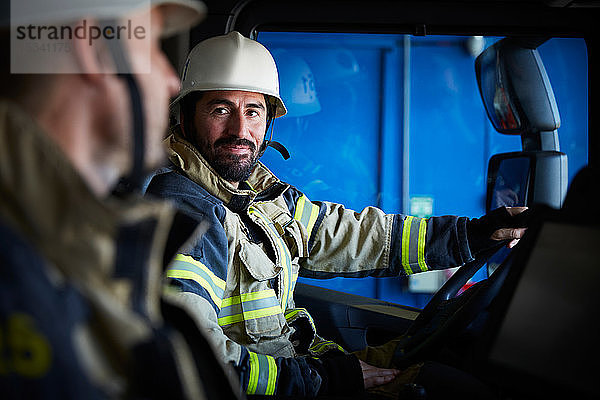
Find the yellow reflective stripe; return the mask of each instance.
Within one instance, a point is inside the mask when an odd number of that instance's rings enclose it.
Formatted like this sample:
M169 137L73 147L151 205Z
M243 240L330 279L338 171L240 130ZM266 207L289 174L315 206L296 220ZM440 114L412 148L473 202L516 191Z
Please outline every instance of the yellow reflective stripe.
M344 352L344 350L341 346L334 342L330 341L325 341L317 344L311 347L310 350L315 353L319 354L325 350L332 345L333 345L339 350L343 352Z
M205 265L189 256L178 254L165 274L168 278L193 280L205 289L216 306L220 309L226 282L219 278L208 268Z
M319 212L319 207L311 203L312 208L309 221L308 223L307 230L309 237L312 235L312 231L316 222Z
M301 221L304 209L306 198L304 195L299 198L297 202L296 207L294 218L298 221Z
M256 319L271 316L277 315L281 313L280 305L248 311L244 311L241 313L219 317L218 320L219 325L222 326L228 325L246 320Z
M291 263L291 259L289 251L284 243L280 237L277 241L281 252L283 255L283 259L284 265L283 267L284 275L283 283L284 287L283 294L281 301L281 311L285 312L289 300L291 289L292 284L291 279L292 270Z
M292 273L292 291L293 291L296 285L298 278L299 274L297 273Z
M165 275L169 278L182 279L186 279L193 280L204 288L208 293L211 299L215 304L219 308L221 308L222 301L220 297L215 293L214 288L199 275L189 271L181 270L169 269Z
M249 352L250 360L250 369L248 385L246 393L250 395L274 395L276 389L277 371L277 366L274 358L271 356L259 354L253 352Z
M274 358L269 356L267 356L268 363L269 369L269 376L265 395L274 395L276 387L277 375L277 366Z
M219 326L224 326L229 325L235 323L241 322L245 319L244 318L243 314L237 314L233 315L224 317L220 317L218 318L218 322Z
M286 311L285 316L286 320L288 320L288 321L294 317L299 313L301 309L293 309L289 311Z
M252 191L257 192L255 188L247 181L245 182Z
M206 273L217 286L224 290L225 290L226 282L217 276L207 267L202 263L194 259L193 257L181 254L177 254L174 258L174 262L179 261L187 262L192 264L198 267Z
M312 317L308 311L304 308L294 308L296 309L291 309L286 311L284 315L286 320L286 321L290 322L298 313L302 311L304 313L316 334L316 328Z
M292 283L291 281L292 273L291 256L287 247L283 240L271 222L256 209L250 206L249 212L257 215L266 225L271 231L279 249L280 258L283 265L283 293L281 301L281 311L285 312L290 295Z
M256 394L256 390L258 383L259 371L260 365L258 359L258 354L251 352L249 352L250 360L250 369L249 380L247 390L247 394Z
M233 296L222 300L222 306L225 307L235 304L238 304L242 302L254 300L258 300L270 297L275 297L275 293L273 289L265 289L265 290L254 292L245 293L237 296Z
M421 219L419 228L418 247L418 263L420 267L422 272L429 271L425 261L425 245L426 239L427 223L425 219Z
M307 231L309 236L310 237L315 224L319 214L319 207L311 203L305 195L303 195L298 199L294 216L294 220L295 219L303 224Z
M278 304L277 306L273 306L266 308L248 311L249 312L243 312L244 319L246 320L255 319L268 316L277 315L281 313L281 310Z
M219 325L223 326L243 321L281 314L281 307L273 289L267 289L262 291L246 293L241 295L227 298L223 300L221 309L219 313L218 320Z
M407 275L411 275L412 271L410 267L409 256L410 235L411 229L411 224L414 217L410 216L407 216L403 224L402 239L402 245L401 249L402 253L402 265Z

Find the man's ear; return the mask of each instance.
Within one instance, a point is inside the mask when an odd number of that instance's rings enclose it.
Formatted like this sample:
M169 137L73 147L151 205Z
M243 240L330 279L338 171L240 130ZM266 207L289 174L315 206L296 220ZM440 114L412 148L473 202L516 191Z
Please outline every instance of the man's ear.
M180 100L179 109L179 123L182 129L183 132L185 125L186 121L187 122L185 118L184 111Z
M190 120L185 118L185 114L183 104L183 99L179 104L179 128L181 132L183 135L183 137L189 141L191 141L190 136L190 132L192 127L190 125Z

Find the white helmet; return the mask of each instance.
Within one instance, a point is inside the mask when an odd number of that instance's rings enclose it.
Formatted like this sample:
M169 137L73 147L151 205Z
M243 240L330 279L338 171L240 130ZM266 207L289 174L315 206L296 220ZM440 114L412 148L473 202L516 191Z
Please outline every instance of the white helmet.
M175 105L190 92L220 90L237 90L260 93L268 96L276 107L274 118L284 116L287 111L279 93L279 84L277 68L274 59L268 50L261 44L255 41L244 37L239 32L233 31L228 34L210 38L201 42L192 49L188 56L182 73L181 84L181 91L171 105Z

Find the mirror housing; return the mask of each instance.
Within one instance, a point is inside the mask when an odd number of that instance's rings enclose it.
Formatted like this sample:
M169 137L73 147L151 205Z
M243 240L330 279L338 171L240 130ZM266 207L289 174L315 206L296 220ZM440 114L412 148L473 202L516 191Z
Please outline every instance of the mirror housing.
M490 211L501 206L531 206L535 204L543 204L558 209L562 207L566 194L568 181L567 170L567 154L555 151L524 151L519 152L496 154L490 159L488 169L486 211Z
M490 120L497 131L504 134L520 135L524 138L542 132L552 132L560 127L560 117L553 91L545 69L536 47L544 41L536 43L530 42L525 44L515 39L508 38L499 41L488 48L478 56L475 63L476 75L479 88L486 111Z

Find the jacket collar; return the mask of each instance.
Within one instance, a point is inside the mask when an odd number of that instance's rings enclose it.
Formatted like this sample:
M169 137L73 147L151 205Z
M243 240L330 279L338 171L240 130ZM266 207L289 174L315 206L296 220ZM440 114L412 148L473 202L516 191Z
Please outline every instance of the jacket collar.
M167 203L133 199L115 199L100 201L91 191L59 148L22 109L6 100L0 100L0 214L0 218L26 237L59 272L96 301L96 305L116 310L136 303L151 319L160 320L159 303L163 264L164 242L168 235L176 212ZM139 261L131 262L137 256L130 254L133 248L143 250ZM136 276L143 272L143 280Z
M259 161L246 182L248 189L237 189L218 175L215 171L192 144L183 138L177 126L165 140L171 162L180 169L192 180L203 187L210 193L222 201L232 210L238 212L246 209L253 201L272 197L282 193L290 186L280 181L264 164Z

